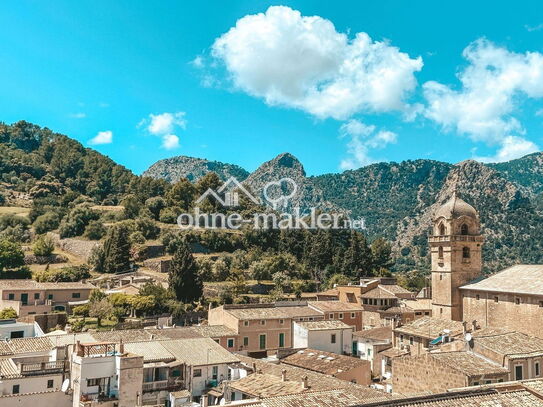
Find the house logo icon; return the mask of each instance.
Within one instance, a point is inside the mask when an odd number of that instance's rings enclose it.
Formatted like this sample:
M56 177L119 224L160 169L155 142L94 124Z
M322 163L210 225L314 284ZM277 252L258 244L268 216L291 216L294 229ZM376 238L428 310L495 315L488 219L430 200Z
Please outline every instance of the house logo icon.
M225 181L221 187L216 191L210 188L205 191L195 202L195 204L199 204L207 198L211 196L219 203L223 206L231 208L239 206L240 192L248 199L259 206L262 203L256 198L234 177L230 177L227 181Z

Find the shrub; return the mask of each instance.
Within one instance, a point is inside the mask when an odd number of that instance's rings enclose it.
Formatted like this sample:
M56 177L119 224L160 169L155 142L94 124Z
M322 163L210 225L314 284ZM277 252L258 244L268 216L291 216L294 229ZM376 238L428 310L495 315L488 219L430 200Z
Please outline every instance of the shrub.
M37 234L43 234L54 230L58 228L60 222L58 214L54 212L48 212L44 214L37 217L33 225L34 229Z
M45 235L41 235L35 242L33 246L33 253L37 256L45 256L43 257L49 256L53 253L54 249L54 243L52 239Z
M89 266L85 265L81 265L79 266L73 266L63 267L59 269L51 269L35 272L34 278L39 282L74 282L89 278L91 277Z
M157 238L160 232L160 228L156 225L155 221L148 217L138 217L135 221L136 230L142 233L143 236L147 239L153 239Z
M0 311L0 319L14 319L18 317L17 312L11 307L7 307L9 308L5 308Z
M159 218L160 222L170 224L175 224L177 220L177 216L175 211L173 209L169 208L165 208L160 211L160 215Z
M99 240L106 234L106 230L102 222L101 222L97 220L94 220L89 223L85 229L84 236L85 237L91 240Z
M98 213L85 206L80 206L74 208L62 221L60 225L59 232L61 238L79 236L83 234L87 225L93 220L97 220L99 217Z
M0 273L6 270L12 270L24 266L24 254L22 250L20 245L14 242L7 240L0 240Z

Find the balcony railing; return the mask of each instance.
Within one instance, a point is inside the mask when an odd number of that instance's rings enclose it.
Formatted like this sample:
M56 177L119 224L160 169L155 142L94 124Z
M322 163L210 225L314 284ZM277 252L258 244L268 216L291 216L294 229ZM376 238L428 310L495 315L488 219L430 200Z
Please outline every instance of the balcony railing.
M52 362L30 363L26 364L24 363L19 365L20 373L23 375L45 375L64 371L66 367L66 362L62 361L50 361Z
M142 387L143 392L149 392L165 390L178 390L183 389L185 385L183 381L178 381L180 380L175 381L171 379L170 380L166 380L150 382L144 382Z
M481 236L461 235L440 235L438 236L429 236L428 240L432 243L443 242L452 242L456 241L463 242L483 242L485 238Z

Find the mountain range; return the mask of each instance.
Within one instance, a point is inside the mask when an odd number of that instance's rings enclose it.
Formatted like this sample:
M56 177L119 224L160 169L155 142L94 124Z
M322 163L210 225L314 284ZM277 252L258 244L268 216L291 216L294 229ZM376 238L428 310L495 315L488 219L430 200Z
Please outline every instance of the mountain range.
M313 207L324 210L348 212L352 218L364 218L367 228L366 232L370 238L383 236L391 240L398 258L397 269L429 268L427 239L432 217L437 207L449 199L454 187L464 199L478 210L486 240L484 254L486 271L493 271L515 263L543 263L543 251L541 245L543 238L543 153L535 153L522 158L502 163L485 164L472 160L464 161L455 165L448 163L424 159L400 162L377 163L354 170L317 176L307 176L302 164L297 158L288 153L284 153L263 164L252 174L235 165L182 156L160 161L149 168L143 175L175 182L184 176L193 181L213 170L224 180L233 175L254 191L261 191L266 183L288 177L296 182L298 189L290 203L291 207L299 207L303 210Z

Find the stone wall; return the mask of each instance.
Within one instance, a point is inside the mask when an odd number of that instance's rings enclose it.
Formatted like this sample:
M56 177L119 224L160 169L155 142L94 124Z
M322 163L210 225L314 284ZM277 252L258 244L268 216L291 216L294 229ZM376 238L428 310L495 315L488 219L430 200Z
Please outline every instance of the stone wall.
M425 392L439 393L454 388L464 387L468 385L468 378L464 375L431 357L430 355L426 354L421 356L406 356L392 359L392 372L393 392L405 395L415 394Z
M464 320L469 322L476 321L478 326L482 328L489 326L492 327L503 327L521 332L527 334L543 338L543 324L541 324L541 320L543 313L543 298L534 296L509 294L510 293L502 293L480 292L469 290L461 290L465 292L463 297ZM517 298L520 303L517 305Z
M161 258L163 259L150 259L146 260L143 262L143 266L157 272L164 273L168 273L171 263L171 259L167 259Z
M49 235L54 239L55 243L60 249L73 255L81 258L86 261L87 261L91 254L94 248L100 244L95 241L90 241L73 238L69 238L61 239L58 234L50 233Z
M44 333L46 333L54 329L58 326L64 328L67 323L67 313L52 313L50 314L39 314L29 315L22 317L18 318L18 321L23 322L31 323L36 322L40 327Z

